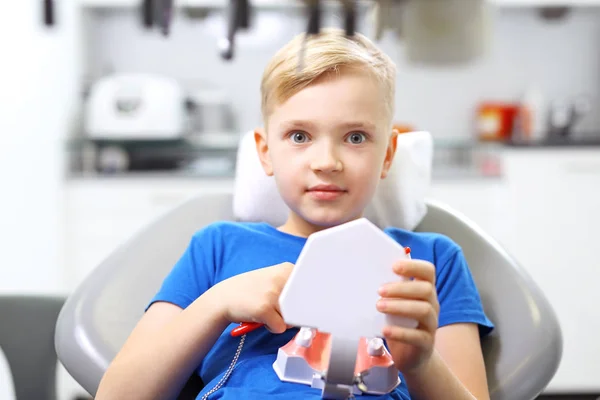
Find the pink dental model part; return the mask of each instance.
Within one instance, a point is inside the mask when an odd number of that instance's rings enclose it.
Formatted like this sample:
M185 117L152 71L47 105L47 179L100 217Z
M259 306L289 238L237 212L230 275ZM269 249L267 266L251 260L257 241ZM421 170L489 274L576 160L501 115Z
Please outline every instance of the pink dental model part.
M323 333L311 328L301 328L295 338L279 349L278 355L273 367L279 378L284 381L307 385L320 389L324 388L324 378L329 367L329 355L331 348L332 338L330 334ZM356 395L361 393L382 395L395 389L400 383L398 372L389 353L385 347L382 338L360 338L354 371L354 383L350 391Z

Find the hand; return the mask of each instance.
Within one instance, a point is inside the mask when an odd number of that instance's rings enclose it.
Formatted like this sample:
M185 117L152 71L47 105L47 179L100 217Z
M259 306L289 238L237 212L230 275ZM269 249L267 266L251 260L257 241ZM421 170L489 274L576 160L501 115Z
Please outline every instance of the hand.
M294 265L287 262L280 264L263 268L234 276L215 285L214 289L219 292L215 297L222 302L224 318L231 322L256 322L264 324L268 330L274 333L283 333L288 328L281 315L279 304L279 296L292 271Z
M396 274L406 279L386 284L379 291L381 298L377 304L378 310L386 314L410 318L418 321L418 325L415 329L393 326L388 326L384 328L383 334L397 369L403 373L415 371L429 360L433 352L435 335L438 325L439 305L435 283L435 266L426 261L410 259L401 261L394 264L393 269Z

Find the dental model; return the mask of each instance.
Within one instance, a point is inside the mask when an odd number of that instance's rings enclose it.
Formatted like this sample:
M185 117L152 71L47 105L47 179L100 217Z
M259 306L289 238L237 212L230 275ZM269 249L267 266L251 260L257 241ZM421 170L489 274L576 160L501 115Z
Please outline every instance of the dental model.
M384 326L393 325L414 328L417 324L416 320L385 315L376 310L375 304L379 297L377 293L378 288L386 283L400 279L392 270L392 265L402 259L410 258L410 248L404 248L365 218L347 223L312 234L308 239L280 296L281 311L286 324L302 327L293 339L280 349L273 367L279 378L284 381L308 385L322 390L322 399L347 399L356 394L386 394L395 389L400 383L398 372L380 335ZM231 332L232 336L241 336L263 325L258 323L243 323Z
M328 356L331 346L331 335L319 332L311 328L301 328L295 338L279 350L277 359L273 366L279 378L284 381L308 385L315 388L324 389L326 385L324 379L329 369L329 361ZM389 353L385 347L382 339L378 338L367 339L362 337L359 345L354 372L354 381L352 387L344 390L355 395L366 393L380 395L388 393L397 387L400 383L398 372Z
M385 394L397 387L400 382L398 371L380 336L384 326L391 325L416 328L416 320L385 315L376 310L376 303L379 297L377 291L380 286L400 278L391 270L393 263L410 257L410 249L404 248L365 218L360 219L315 233L309 237L280 296L280 305L283 318L290 325L302 327L294 338L279 350L273 368L281 380L308 385L322 390L322 399L347 399L356 393Z

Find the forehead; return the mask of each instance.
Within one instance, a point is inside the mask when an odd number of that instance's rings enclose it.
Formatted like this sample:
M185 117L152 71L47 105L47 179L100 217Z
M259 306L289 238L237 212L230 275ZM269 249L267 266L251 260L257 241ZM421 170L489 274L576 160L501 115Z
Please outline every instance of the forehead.
M281 104L274 107L268 120L269 128L279 130L303 121L310 124L316 129L337 126L351 127L370 126L375 129L384 129L387 123L384 91L379 83L370 75L357 71L346 71L338 73L333 73L319 79L292 96Z

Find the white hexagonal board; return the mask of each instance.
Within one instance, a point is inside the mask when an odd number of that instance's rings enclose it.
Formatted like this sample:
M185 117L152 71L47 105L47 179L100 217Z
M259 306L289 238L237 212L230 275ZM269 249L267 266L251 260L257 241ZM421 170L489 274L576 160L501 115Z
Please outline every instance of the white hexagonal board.
M387 325L416 327L416 321L398 317L390 317L376 310L376 303L379 298L378 290L383 284L402 279L392 271L393 263L408 258L403 247L364 217L341 225L318 232L310 235L280 296L280 306L284 320L291 325L303 327L312 327L337 336L352 338L381 336L383 327Z

